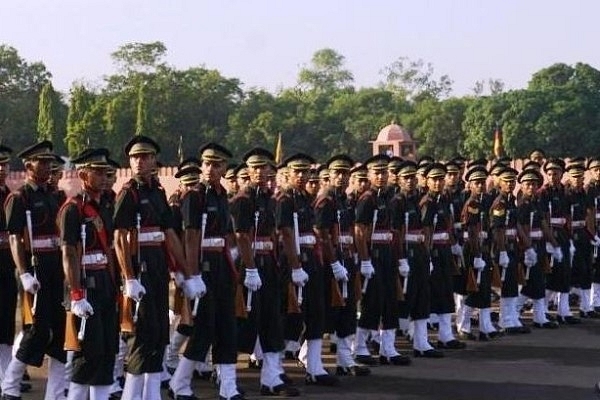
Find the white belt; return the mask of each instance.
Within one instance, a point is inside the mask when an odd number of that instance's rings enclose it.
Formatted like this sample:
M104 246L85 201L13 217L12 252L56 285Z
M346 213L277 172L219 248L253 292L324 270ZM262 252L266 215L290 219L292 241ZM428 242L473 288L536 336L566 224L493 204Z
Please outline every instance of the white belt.
M253 243L253 248L254 250L263 251L272 251L274 247L272 241L257 241Z
M316 237L313 235L301 235L298 240L298 243L301 245L316 245Z
M432 236L432 240L435 241L443 241L451 239L448 233L449 232L437 232L439 233L434 233Z
M550 218L550 222L552 225L561 226L565 224L566 223L566 219L564 218Z
M165 238L164 232L160 231L151 231L147 232L140 232L138 237L138 241L141 243L154 242L162 242L166 239Z
M540 230L534 230L529 232L529 237L532 239L542 239L543 235L542 231Z
M456 229L462 229L462 223L458 222L456 222L453 224L453 228Z
M505 229L505 236L510 237L516 237L517 235L517 230L514 228L510 228L512 229Z
M34 239L32 240L32 244L34 249L54 249L58 248L59 244L59 238L57 237L46 237L48 238L44 238Z
M221 248L225 246L225 238L216 237L214 238L206 238L202 240L202 247L205 248L211 247L216 248Z
M348 245L352 245L353 243L353 237L350 235L340 235L338 239L340 244Z
M595 215L595 219L598 220L600 220L600 213L596 213Z
M405 236L405 240L406 242L417 243L423 243L425 239L425 236L422 234L415 234L407 233Z
M85 254L82 258L82 264L85 265L103 264L107 264L108 262L107 257L105 254L101 253L87 253L89 254Z
M581 228L586 226L586 221L584 220L578 220L576 221L572 221L571 223L571 227L574 228Z
M371 235L371 239L372 241L389 242L392 240L393 236L391 232L376 232Z
M486 240L488 237L488 232L484 231L480 231L478 235L480 240ZM468 231L465 231L463 234L463 238L465 239L469 239L469 235Z

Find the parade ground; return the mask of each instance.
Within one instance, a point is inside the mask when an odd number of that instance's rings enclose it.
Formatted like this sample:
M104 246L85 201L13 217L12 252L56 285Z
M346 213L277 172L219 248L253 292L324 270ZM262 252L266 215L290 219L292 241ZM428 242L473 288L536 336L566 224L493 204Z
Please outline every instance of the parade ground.
M600 398L593 391L594 383L600 379L600 320L585 320L581 325L563 326L555 330L534 329L532 334L504 336L491 342L469 342L466 350L446 351L446 357L442 359L413 358L410 367L377 366L373 368L371 377L342 377L340 387L332 388L305 386L303 382L303 370L290 360L285 363L288 374L295 380L302 392L301 399L341 399L348 400L361 399L428 400L442 399L455 400L583 400ZM240 384L246 391L249 399L261 399L258 384L259 371L247 369L247 355L240 355L238 366ZM46 373L44 369L28 368L32 377L33 391L23 395L23 399L42 400ZM218 394L211 383L195 379L194 388L199 399L218 399ZM335 357L328 352L328 344L324 340L324 357L327 368L335 370ZM397 345L405 354L410 350L406 339L398 337ZM430 331L430 340L435 342L436 336ZM163 399L168 399L167 393L163 390ZM526 313L525 322L530 322Z

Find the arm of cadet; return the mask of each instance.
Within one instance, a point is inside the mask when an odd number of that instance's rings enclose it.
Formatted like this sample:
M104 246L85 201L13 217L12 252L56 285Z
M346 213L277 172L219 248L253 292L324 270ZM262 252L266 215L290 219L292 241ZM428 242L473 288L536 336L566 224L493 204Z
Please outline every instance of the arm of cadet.
M239 252L242 262L245 267L250 269L255 268L255 265L253 255L252 244L253 238L251 238L251 234L248 232L236 232L235 235Z
M315 235L319 241L321 245L322 249L323 261L328 265L332 263L336 260L336 254L330 232L328 229L319 229L315 227L313 228Z
M184 243L186 251L186 259L188 268L194 276L202 273L199 269L199 255L200 235L200 231L197 229L186 228L184 231Z
M81 258L80 253L79 246L67 245L61 245L63 267L66 281L70 288L70 290L78 290L82 289L81 280L81 269L80 260Z
M182 272L186 278L188 278L193 275L195 271L189 264L186 258L183 246L177 234L174 229L170 228L165 230L165 236L167 248L171 253L174 257L177 264Z
M368 241L372 226L360 223L356 223L354 227L355 239L356 247L359 257L361 261L369 260L370 258L368 248Z
M283 227L280 229L283 243L283 251L291 268L300 268L300 263L296 250L293 228L289 227Z
M17 234L11 234L9 237L9 243L11 251L12 256L16 266L19 275L23 274L27 272L27 265L25 253L25 247L23 241L23 235Z
M125 278L127 280L135 278L132 263L132 256L130 243L129 238L129 231L126 229L116 229L114 236L114 243L116 256L120 269L121 273Z

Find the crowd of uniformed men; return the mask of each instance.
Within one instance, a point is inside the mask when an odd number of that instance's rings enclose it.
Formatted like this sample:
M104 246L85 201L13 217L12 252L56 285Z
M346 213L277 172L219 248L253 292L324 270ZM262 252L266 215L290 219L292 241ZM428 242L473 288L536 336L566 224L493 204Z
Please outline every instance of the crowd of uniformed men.
M334 156L316 168L316 161L307 154L295 154L276 165L273 154L261 147L247 151L238 167L227 165L233 155L219 144L209 143L178 166L179 189L168 199L156 175L159 145L148 137L136 136L124 147L133 175L116 194L113 190L117 165L104 148L87 149L73 159L83 190L69 199L58 187L62 158L54 154L51 142L36 143L16 155L25 163L26 181L13 193L5 187L11 148L0 146L0 199L4 205L0 221L0 374L2 399L13 400L32 387L26 381L28 365L38 367L49 357L45 399L161 399L160 390L168 385L169 396L176 399L195 399L191 381L196 375L215 381L220 399L245 399L235 377L238 352L250 354L250 364L260 369L260 395L296 397L301 392L283 369L282 359L293 357L306 368L306 385L337 386L340 376L368 377L371 365L408 366L412 358L397 351L396 338L400 334L412 343L414 357L440 358L448 351L465 348L469 340L490 341L502 335L531 333L519 316L530 304L534 328L549 329L600 316L600 273L598 223L600 219L600 159L546 159L541 151L534 151L520 172L512 168L510 158L497 158L489 169L487 160L467 161L459 156L443 164L425 156L418 163L380 154L358 163L346 154ZM329 334L330 350L335 352L336 369L328 372L322 364L323 335ZM579 316L571 315L570 300L578 299ZM16 333L15 310L20 306L22 324ZM499 300L499 313L491 311L493 297ZM434 330L438 340L430 341L428 332ZM584 187L586 169L592 177Z

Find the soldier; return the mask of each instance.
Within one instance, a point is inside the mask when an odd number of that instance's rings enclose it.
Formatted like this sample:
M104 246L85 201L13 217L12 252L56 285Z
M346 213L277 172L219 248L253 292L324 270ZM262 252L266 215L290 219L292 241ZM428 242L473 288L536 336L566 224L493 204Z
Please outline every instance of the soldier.
M595 238L595 236L600 236L600 158L592 158L588 161L587 168L591 176L586 188L586 191L589 198L589 203L593 205L593 214L594 220L592 229L591 222L588 222L590 231L594 236L594 242L592 270L592 284L590 304L594 311L600 313L600 257L597 256L598 252L598 244Z
M309 173L308 180L306 184L306 191L313 201L315 199L319 191L320 185L319 173L317 168L310 168Z
M63 176L64 172L64 166L65 162L62 157L57 155L52 163L51 174L48 183L50 189L55 195L57 197L59 206L63 204L67 197L65 191L61 189L59 189L58 185Z
M498 187L500 192L493 202L490 209L490 227L493 243L493 254L496 262L501 270L500 326L505 333L530 333L530 329L522 325L517 307L518 287L518 262L519 253L517 246L516 211L515 198L513 194L517 175L517 171L509 167L505 167L498 172Z
M390 158L390 161L388 165L388 179L387 186L391 192L391 197L400 191L399 184L399 180L398 173L401 163L402 165L403 160L402 158L395 156Z
M466 179L469 183L471 194L470 198L466 201L462 211L462 220L467 240L465 244L466 259L468 264L466 267L470 278L467 279L467 289L468 295L465 300L466 318L470 316L469 310L473 308L479 308L479 341L486 341L497 336L497 332L491 321L491 284L492 272L490 256L489 220L490 198L486 193L487 170L482 166L477 166L472 168L467 172Z
M250 182L250 180L248 172L247 165L243 163L239 164L234 170L234 172L237 182L237 189L236 193L246 188Z
M242 336L248 339L244 351L252 352L257 336L263 355L263 363L260 375L260 395L294 397L300 394L283 372L280 356L284 348L280 276L281 272L278 267L275 252L276 247L275 216L275 202L271 191L267 186L268 163L273 160L273 155L267 150L255 147L244 155L243 160L248 166L250 183L233 198L230 207L241 261L244 268L244 285L247 291L246 298L252 302L246 305L250 310L249 318L253 321L253 331Z
M546 288L546 306L554 293L558 293L558 303L557 322L562 323L575 324L581 321L571 315L568 298L571 287L571 263L575 250L568 226L568 222L571 217L570 213L571 209L567 198L565 186L561 183L565 165L564 161L560 159L549 159L544 166L544 171L548 177L549 181L539 192L539 200L547 213L552 235L554 240L547 244L547 253L551 254L551 260L543 259L545 270L548 274Z
M0 304L2 304L0 310L0 383L4 378L6 369L11 359L12 348L15 336L17 297L17 282L15 278L15 265L10 253L9 239L9 233L6 226L4 208L0 209L0 256L4 262L0 265ZM10 169L9 162L12 149L4 145L0 145L0 201L3 205L10 192L9 188L6 185L6 179Z
M176 399L194 399L191 382L196 362L205 361L208 352L212 345L212 361L216 364L220 378L219 399L244 399L237 389L235 365L237 358L237 341L235 307L236 272L230 255L228 236L231 232L231 221L226 193L220 183L227 161L232 155L227 149L215 143L208 143L199 149L201 165L202 180L197 189L188 191L183 197L181 206L184 224L185 247L188 263L201 272L207 283L207 295L197 301L197 311L194 317L194 327L170 384Z
M547 218L546 210L537 198L536 193L543 180L541 173L535 169L528 169L521 172L518 177L518 182L521 186L522 197L517 204L517 231L521 247L523 263L525 267L523 280L524 284L521 290L521 294L533 300L533 326L537 328L553 329L559 327L555 321L549 321L546 316L545 297L545 276L539 259L545 250L544 239L550 241L554 250L553 254L555 258L561 257L560 249L550 230Z
M135 324L135 331L129 340L128 364L125 385L123 391L123 399L156 399L160 397L161 372L165 348L169 341L168 300L168 289L169 275L167 267L167 250L171 253L176 263L184 272L186 279L183 283L187 298L194 298L202 295L205 291L204 283L195 270L191 271L187 265L180 240L174 230L173 216L167 202L165 193L153 173L156 167L156 156L160 151L158 144L150 138L140 135L130 139L125 148L134 177L125 184L117 196L113 220L115 232L115 249L121 272L125 280L124 296L136 303L133 315L129 316Z
M49 398L63 397L66 355L64 350L65 312L63 305L63 286L64 280L56 226L58 207L57 199L50 191L47 184L50 176L51 165L56 156L52 153L52 144L47 140L24 149L18 156L24 161L26 172L26 182L15 192L9 195L5 204L6 219L11 251L24 291L22 316L24 321L23 337L6 371L2 386L3 400L20 399L20 384L26 365L41 366L45 354L49 354L48 377L45 394Z
M106 172L109 167L107 161L108 153L107 149L88 149L72 160L78 171L78 175L82 182L82 190L80 194L68 199L59 212L58 219L66 280L70 289L71 313L79 319L77 326L80 349L75 351L73 356L71 380L68 399L78 399L87 398L88 394L94 399L108 399L113 376L118 331L117 312L114 301L116 293L114 278L115 267L110 248L112 240L112 204L102 204L102 196L106 183Z
M287 158L284 162L288 169L288 187L278 195L276 209L276 223L281 235L283 243L283 252L290 268L292 281L298 290L297 301L301 308L304 317L305 329L304 337L307 342L306 384L311 384L327 386L336 386L339 382L335 376L329 375L323 366L321 355L322 337L324 330L324 306L323 269L317 257L315 250L317 243L313 230L314 218L311 204L312 200L305 189L307 182L310 165L315 163L313 158L307 155L299 153Z
M429 164L433 163L434 159L428 156L424 156L418 161L417 166L417 186L420 196L423 196L427 192L428 188L427 183L427 179L424 173Z
M544 164L546 160L545 161L546 156L544 151L538 148L533 150L530 154L529 158L530 160L535 162L540 165Z

